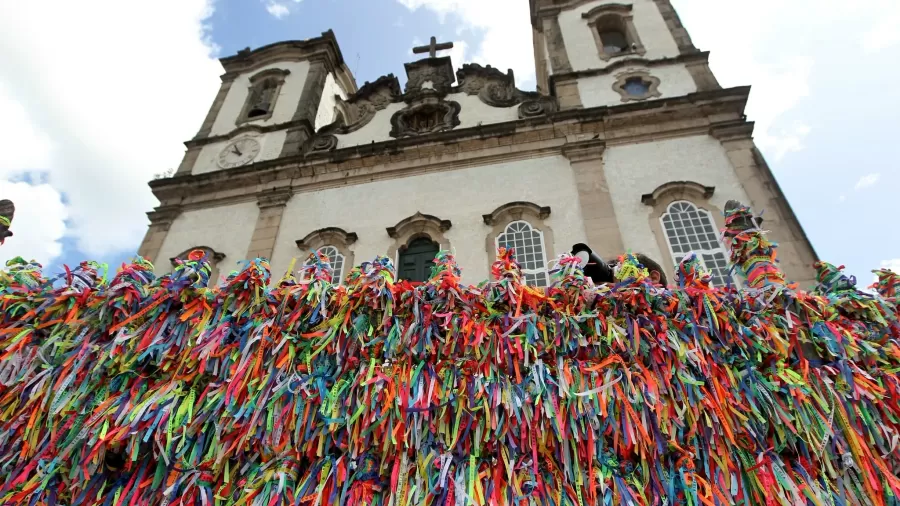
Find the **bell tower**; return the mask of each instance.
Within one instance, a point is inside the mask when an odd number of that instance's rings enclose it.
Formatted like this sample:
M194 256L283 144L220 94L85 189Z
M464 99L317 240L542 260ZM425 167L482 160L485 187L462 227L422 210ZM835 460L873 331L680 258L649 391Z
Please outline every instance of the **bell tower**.
M721 88L708 67L708 52L701 52L693 44L669 0L634 0L623 2L604 0L531 0L537 82L541 92L558 96L561 109L604 106L678 96Z
M746 119L745 110L751 87L722 88L708 66L709 53L696 48L669 0L530 0L538 91L555 99L562 114L577 109L581 118L596 117L600 125L586 127L598 132L590 137L594 153L591 158L573 160L572 166L583 183L579 193L586 225L586 238L607 256L617 256L623 249L648 254L666 264L676 265L688 252L695 252L720 284L730 276L720 234L724 206L729 199L749 203L754 209L766 209L765 228L778 243L783 268L794 281L813 282L815 253L752 136L754 124Z
M195 175L235 168L257 162L298 154L317 127L333 122L336 96L344 98L356 91L355 81L344 61L333 32L329 30L318 37L300 41L285 41L261 47L254 50L246 49L220 60L225 71L219 91L196 136L185 143L188 149L176 175Z

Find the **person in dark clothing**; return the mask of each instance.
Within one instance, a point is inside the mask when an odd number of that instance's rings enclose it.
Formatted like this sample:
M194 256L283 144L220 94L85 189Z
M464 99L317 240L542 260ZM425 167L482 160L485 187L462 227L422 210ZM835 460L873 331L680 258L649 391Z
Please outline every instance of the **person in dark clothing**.
M580 265L582 266L584 273L596 283L607 283L614 282L614 269L617 263L616 261L610 262L606 262L598 255L592 251L590 247L582 243L578 243L573 246L572 251L572 255L577 257L581 260ZM662 268L658 263L641 253L633 254L639 262L649 271L652 282L663 286L667 286L667 278Z

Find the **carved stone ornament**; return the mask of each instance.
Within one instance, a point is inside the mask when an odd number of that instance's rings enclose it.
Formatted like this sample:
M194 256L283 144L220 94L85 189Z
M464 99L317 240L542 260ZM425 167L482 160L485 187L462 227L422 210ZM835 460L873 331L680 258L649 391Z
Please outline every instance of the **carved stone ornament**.
M397 112L391 118L392 129L390 135L396 138L421 135L448 130L460 124L459 115L461 108L460 104L454 101L429 102L412 106Z
M422 214L420 211L415 214L400 221L395 226L385 228L390 238L397 238L406 235L432 230L441 234L451 228L452 224L450 220L443 220L432 215Z
M326 134L322 135L321 134L315 136L308 141L305 152L308 154L318 153L331 151L337 148L338 140L335 135Z
M333 133L346 134L360 129L370 122L377 112L386 108L389 104L401 101L401 93L399 81L392 73L379 78L373 82L367 82L353 95L346 100L338 98L335 105L341 113L337 121L320 129L320 133Z
M516 88L514 74L511 69L505 74L498 69L473 63L464 65L457 73L460 91L472 95L477 95L482 102L493 107L510 107L520 103L518 114L520 118L527 118L539 116L554 112L558 109L554 99L535 92L526 92Z
M617 80L612 84L612 89L620 94L622 102L646 100L652 98L657 98L662 95L658 90L660 83L660 79L651 75L646 71L627 71L617 75Z
M305 251L314 250L327 245L339 246L345 249L358 240L358 235L353 232L349 232L337 227L326 227L312 232L303 238L295 241L298 248Z
M520 119L536 117L549 114L557 111L558 107L557 102L551 97L541 96L537 98L524 101L518 108L518 116Z
M405 89L405 102L410 103L424 97L433 96L442 97L451 92L454 79L452 63L449 57L428 58L405 64L408 78Z
M494 107L508 107L518 104L521 100L524 93L517 90L513 73L511 69L505 74L489 65L485 67L475 63L471 64L464 64L461 69L456 72L460 90L470 95L478 95L483 102Z

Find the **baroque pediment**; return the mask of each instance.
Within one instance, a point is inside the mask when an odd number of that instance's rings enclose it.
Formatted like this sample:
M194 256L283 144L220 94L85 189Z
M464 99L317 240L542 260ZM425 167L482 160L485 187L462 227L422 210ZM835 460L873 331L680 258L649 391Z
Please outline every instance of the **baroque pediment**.
M519 117L524 118L537 116L557 111L556 101L551 97L545 96L535 92L528 92L520 90L515 86L515 79L512 68L505 73L489 65L485 66L475 63L463 65L457 72L458 87L459 91L471 95L477 95L482 102L493 107L508 107L519 105Z
M352 132L361 128L370 122L377 112L386 108L389 104L401 101L403 94L401 90L399 80L392 74L379 77L375 82L367 82L354 94L345 100L338 98L336 102L336 107L340 112L340 116L337 121L322 128L319 133L335 133L344 134Z
M434 100L416 104L395 113L391 118L392 129L389 136L397 138L421 135L449 130L460 124L459 115L461 108L460 103L453 101Z
M428 58L405 64L408 79L402 92L398 79L391 73L372 82L367 82L355 93L346 99L336 99L336 107L340 113L338 120L320 129L304 148L306 153L332 151L339 145L334 135L348 134L362 128L371 122L378 112L393 104L406 104L402 109L393 113L390 118L391 130L389 136L396 138L424 135L453 129L460 124L461 103L449 99L450 95L462 93L476 96L488 107L507 108L518 106L517 118L529 118L549 114L559 110L555 98L536 93L519 90L515 85L515 77L512 69L505 73L489 65L465 64L456 73L456 86L450 57Z

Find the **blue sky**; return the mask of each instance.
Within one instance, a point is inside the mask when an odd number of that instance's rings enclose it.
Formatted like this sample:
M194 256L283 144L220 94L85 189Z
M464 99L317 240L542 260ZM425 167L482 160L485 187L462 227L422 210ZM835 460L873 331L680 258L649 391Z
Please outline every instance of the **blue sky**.
M116 265L134 253L146 227L145 213L156 204L146 184L155 174L178 165L184 149L181 143L195 134L218 88L219 57L280 40L309 38L331 28L359 85L391 72L404 81L403 63L412 60L410 48L434 35L457 44L451 55L456 66L473 60L515 70L519 87L534 89L533 64L527 0L177 0L139 3L111 0L59 1L0 3L0 136L7 148L0 150L0 198L13 198L19 210L13 229L17 233L0 251L2 259L17 255L36 258L54 269L90 258ZM757 122L756 139L821 258L844 265L868 285L871 270L885 262L900 267L900 238L890 232L892 195L900 177L895 147L896 117L900 109L900 66L900 1L870 0L861 6L833 0L756 1L722 0L672 0L698 47L711 51L712 68L723 86L753 85L747 116Z

